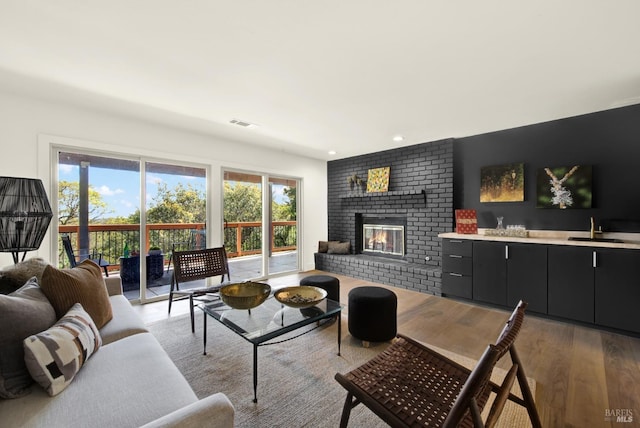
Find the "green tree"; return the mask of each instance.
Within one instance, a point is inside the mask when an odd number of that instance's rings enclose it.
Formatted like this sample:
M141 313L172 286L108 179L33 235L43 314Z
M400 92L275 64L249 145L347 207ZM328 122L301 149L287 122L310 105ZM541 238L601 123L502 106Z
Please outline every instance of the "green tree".
M59 223L62 225L75 225L79 223L79 211L80 207L79 200L79 182L71 182L63 180L59 182L59 191L58 195L59 209ZM88 194L89 200L89 222L92 223L102 219L108 214L113 212L113 210L109 210L106 202L102 200L102 196L89 184Z
M289 221L296 220L296 197L297 193L295 187L284 187L283 192L286 200L282 203L277 203L274 198L272 205L273 221Z
M206 200L204 191L195 187L190 184L184 185L180 183L170 190L165 182L158 185L157 194L152 199L147 212L147 222L152 224L171 223L206 223ZM140 221L140 210L138 209L128 217L126 223L138 224Z
M152 223L202 223L206 222L206 197L203 190L196 188L190 184L184 185L180 183L174 189L169 189L166 183L161 183L158 187L157 194L153 199L147 212L147 222Z
M255 184L248 184L236 182L232 183L224 181L224 222L250 222L261 221L262 212L261 207L261 190L259 185Z

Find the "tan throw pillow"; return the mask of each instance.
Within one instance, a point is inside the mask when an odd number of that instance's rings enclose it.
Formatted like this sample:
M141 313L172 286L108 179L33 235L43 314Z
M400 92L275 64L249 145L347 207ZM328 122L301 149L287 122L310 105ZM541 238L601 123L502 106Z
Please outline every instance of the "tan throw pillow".
M350 242L334 242L330 241L328 246L328 250L327 253L330 254L349 254L350 252Z
M41 288L55 309L58 318L62 317L75 303L80 303L93 320L98 329L102 328L113 316L108 294L104 280L99 266L90 260L86 260L71 269L58 269L52 266L47 266L43 274Z
M29 387L33 382L24 361L23 339L31 335L42 331L53 325L57 319L54 309L38 286L35 276L19 289L8 295L0 295L0 398L18 398L29 392Z
M321 253L327 253L329 248L329 245L332 243L339 243L339 241L319 241L318 248L318 252Z
M30 336L24 340L24 347L25 363L33 379L45 389L50 396L58 394L68 386L90 356L103 344L96 326L81 304L76 303L57 323L45 331Z

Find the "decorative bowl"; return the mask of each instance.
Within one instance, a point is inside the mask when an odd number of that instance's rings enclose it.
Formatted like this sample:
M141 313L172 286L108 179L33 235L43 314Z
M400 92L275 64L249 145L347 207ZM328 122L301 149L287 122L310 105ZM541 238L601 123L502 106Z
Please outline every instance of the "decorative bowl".
M271 287L267 284L247 281L247 282L227 284L221 287L219 294L223 302L234 309L250 309L258 306L266 300L271 291Z
M313 286L294 286L292 287L286 287L278 290L274 293L274 297L281 303L292 308L305 308L315 306L327 297L327 291L321 288Z

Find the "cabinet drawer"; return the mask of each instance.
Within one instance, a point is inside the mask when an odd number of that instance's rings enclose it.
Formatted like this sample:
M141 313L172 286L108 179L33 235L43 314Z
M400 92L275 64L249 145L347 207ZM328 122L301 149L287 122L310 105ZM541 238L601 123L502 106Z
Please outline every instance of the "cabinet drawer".
M442 293L446 295L451 295L469 299L472 299L472 277L470 276L462 275L454 273L443 273L442 278Z
M471 257L463 257L458 255L445 253L443 257L442 264L443 272L450 272L467 275L472 275L472 270L473 262Z
M472 241L470 240L444 239L443 242L443 254L446 255L452 254L461 256L470 257L472 256Z

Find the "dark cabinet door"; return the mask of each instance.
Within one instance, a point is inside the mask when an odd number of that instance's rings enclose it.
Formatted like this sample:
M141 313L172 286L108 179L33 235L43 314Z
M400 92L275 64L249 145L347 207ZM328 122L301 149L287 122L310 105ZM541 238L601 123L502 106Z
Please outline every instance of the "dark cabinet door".
M505 243L487 242L480 241L473 243L473 299L479 301L505 306L507 298L506 286L507 268L506 270Z
M549 246L548 251L548 314L582 322L594 323L594 279L593 256L595 249L590 248L563 246Z
M455 296L470 299L472 298L472 242L467 240L443 240L443 246L442 267L443 271L442 278L442 293L446 296Z
M595 322L599 325L621 329L633 332L640 332L640 256L638 251L628 250L608 250L598 249L596 253L595 284Z
M517 244L510 243L505 245L506 249L507 269L507 306L511 307L515 307L520 300L528 302L527 311L547 314L547 247L543 245Z

